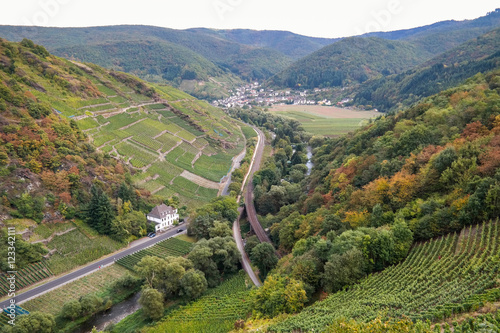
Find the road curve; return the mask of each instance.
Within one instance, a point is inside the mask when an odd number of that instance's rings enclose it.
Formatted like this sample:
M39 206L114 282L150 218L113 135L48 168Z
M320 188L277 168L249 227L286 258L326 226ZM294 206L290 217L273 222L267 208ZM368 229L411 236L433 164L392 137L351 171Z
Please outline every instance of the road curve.
M233 235L236 242L237 247L240 252L242 257L241 260L242 266L245 271L248 275L256 287L260 287L261 285L260 281L251 267L249 258L245 251L241 234L239 220L241 215L241 211L239 217L233 224Z
M114 261L151 246L159 242L180 234L182 234L177 232L178 228L174 228L153 238L142 241L138 244L125 249L119 252L113 254L104 259L91 263L75 271L69 273L54 280L47 282L32 289L15 296L14 299L16 304L18 305L31 299L39 296L53 289L57 288L91 273L114 263ZM10 303L10 299L0 302L0 309L6 308ZM185 229L182 225L180 228Z

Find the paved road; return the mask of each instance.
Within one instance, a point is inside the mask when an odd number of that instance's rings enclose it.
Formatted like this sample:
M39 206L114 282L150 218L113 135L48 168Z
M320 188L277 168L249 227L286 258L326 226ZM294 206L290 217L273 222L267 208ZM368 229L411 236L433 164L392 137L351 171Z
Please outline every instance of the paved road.
M255 157L254 162L251 169L246 192L245 199L245 203L248 219L256 235L261 242L267 242L272 244L268 236L257 219L257 215L254 203L253 190L253 185L252 181L254 173L260 169L260 165L262 160L264 149L265 137L262 131L254 127L260 139L258 144L255 150Z
M140 240L128 248L121 251L101 260L92 263L84 267L41 285L16 296L15 300L18 305L28 300L39 296L51 290L59 287L72 281L80 278L95 271L99 270L99 266L104 267L113 264L115 260L117 260L135 252L151 246L159 242L180 234L176 231L180 228L184 229L184 234L186 228L183 224L179 228L175 228L164 233L160 234L153 238L144 240ZM9 298L6 301L0 302L0 309L7 307L10 303Z
M233 235L237 246L242 256L242 261L241 259L242 266L245 271L248 275L256 287L260 287L261 285L260 281L251 267L249 259L245 251L241 234L239 220L241 215L241 211L239 217L233 224Z

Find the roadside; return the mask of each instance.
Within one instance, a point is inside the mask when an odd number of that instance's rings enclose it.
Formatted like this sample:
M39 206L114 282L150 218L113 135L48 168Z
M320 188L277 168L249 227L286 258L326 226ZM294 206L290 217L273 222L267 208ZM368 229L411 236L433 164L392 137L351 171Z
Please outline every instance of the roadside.
M21 304L25 302L78 279L113 264L117 260L131 254L151 246L159 242L181 234L186 233L186 230L180 233L177 232L177 228L172 228L174 229L165 232L153 238L149 238L145 237L130 243L128 247L110 254L97 260L68 272L59 275L32 286L22 291L22 293L17 292L14 298L17 305ZM4 298L0 303L0 309L7 307L10 303L10 298Z

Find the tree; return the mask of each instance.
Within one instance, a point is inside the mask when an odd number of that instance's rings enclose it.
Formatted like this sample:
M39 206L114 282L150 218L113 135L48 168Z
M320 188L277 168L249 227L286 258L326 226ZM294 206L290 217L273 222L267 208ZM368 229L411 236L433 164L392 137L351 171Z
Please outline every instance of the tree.
M358 249L352 249L341 255L337 254L333 254L330 259L325 265L322 279L322 283L326 291L330 292L334 292L339 290L346 285L349 285L354 283L364 276L364 267L365 259L362 252Z
M409 228L403 218L397 217L393 226L391 226L391 231L393 235L394 241L394 252L393 259L391 263L394 264L404 259L407 255L413 242L413 232Z
M163 316L164 310L163 300L163 296L157 289L148 288L143 290L139 299L139 302L142 306L145 316L153 320L158 320Z
M73 321L78 317L81 315L82 309L80 302L76 300L71 300L67 302L66 302L63 307L61 311L61 315L65 318L69 319Z
M20 316L16 323L11 332L14 333L51 333L56 332L56 323L53 315L47 313L37 312L33 312L27 315Z
M221 237L231 237L232 235L232 231L228 224L223 222L215 221L213 227L209 229L209 234L210 238Z
M180 281L180 295L185 297L188 300L193 300L199 297L206 291L207 287L207 281L205 277L204 273L198 270L191 269L184 274Z
M82 315L88 316L93 314L99 311L103 301L101 298L96 295L92 294L87 294L89 295L82 296L79 301L81 306Z
M138 262L134 269L138 274L141 278L145 279L145 281L148 287L151 288L155 287L161 278L161 275L165 268L166 263L164 259L154 256L145 256Z
M188 259L192 261L195 268L203 272L208 282L209 287L217 286L220 282L220 275L223 273L233 273L237 271L240 257L240 254L232 237L216 237L208 240L203 239L197 243L188 255Z
M114 210L112 206L108 196L103 192L101 188L95 185L92 185L91 190L91 197L90 201L86 210L87 222L95 229L100 233L105 234L109 234L111 230L111 221L113 221L114 215Z
M251 254L253 248L259 244L260 244L260 242L257 237L257 236L254 235L247 238L246 237L246 242L244 247L247 254Z
M256 289L253 293L253 309L257 312L268 317L274 317L282 313L295 313L301 310L307 300L306 293L301 282L292 278L270 275L265 281L262 287Z
M252 261L259 269L260 273L263 277L267 276L269 271L277 265L278 259L275 253L275 248L270 244L265 242L256 246L251 252L250 257Z

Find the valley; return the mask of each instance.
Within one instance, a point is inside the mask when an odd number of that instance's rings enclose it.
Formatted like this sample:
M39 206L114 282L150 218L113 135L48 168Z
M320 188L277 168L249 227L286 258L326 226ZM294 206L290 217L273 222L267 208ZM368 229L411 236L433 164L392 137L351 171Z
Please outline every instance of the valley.
M137 24L77 27L35 27L0 25L0 311L0 333L136 333L159 332L191 333L294 332L369 333L449 333L498 332L500 326L500 8L473 19L450 20L397 31L381 31L339 38L316 38L278 30L199 28L175 29ZM254 3L231 4L227 24ZM402 18L389 11L389 21Z

